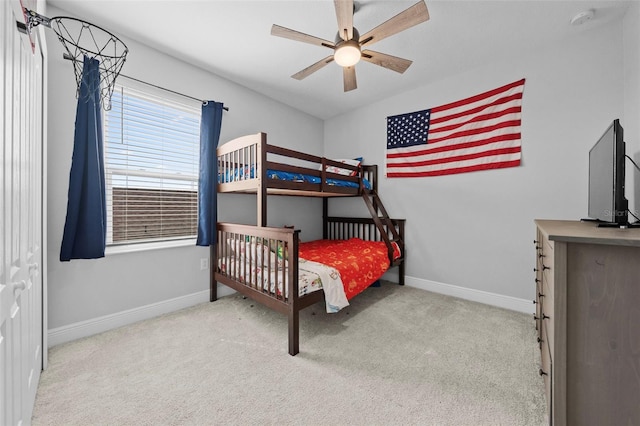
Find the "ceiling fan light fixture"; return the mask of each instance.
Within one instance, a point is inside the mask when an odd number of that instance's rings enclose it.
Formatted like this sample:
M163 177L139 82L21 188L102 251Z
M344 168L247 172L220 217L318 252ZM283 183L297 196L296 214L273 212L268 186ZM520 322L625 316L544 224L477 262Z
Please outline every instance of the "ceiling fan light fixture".
M337 64L343 67L348 67L353 66L359 62L361 57L361 52L360 48L359 43L353 40L343 42L336 46L336 49L334 55L334 59Z
M369 46L430 19L425 0L419 0L413 5L364 34L362 42L357 30L353 25L353 15L359 4L354 0L334 0L338 29L334 42L326 40L274 24L271 30L272 35L290 39L332 49L332 54L305 68L291 77L298 80L302 80L332 62L337 63L342 69L344 88L345 92L357 89L355 66L361 59L372 64L403 74L412 62L405 59L369 50ZM366 50L362 51L362 46L366 46Z

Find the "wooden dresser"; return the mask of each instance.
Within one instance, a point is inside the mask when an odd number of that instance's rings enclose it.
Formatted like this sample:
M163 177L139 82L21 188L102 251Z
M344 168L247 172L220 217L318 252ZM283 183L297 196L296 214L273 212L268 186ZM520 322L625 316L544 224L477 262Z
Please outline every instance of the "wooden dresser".
M640 229L599 228L591 222L544 220L536 220L536 264L535 271L536 293L536 308L535 321L541 353L540 373L545 383L550 423L556 426L573 425L640 425Z

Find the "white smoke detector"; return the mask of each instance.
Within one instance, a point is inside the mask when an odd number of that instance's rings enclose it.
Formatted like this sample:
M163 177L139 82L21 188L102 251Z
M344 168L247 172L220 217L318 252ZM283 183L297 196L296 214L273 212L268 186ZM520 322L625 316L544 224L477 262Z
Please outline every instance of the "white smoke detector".
M591 9L577 13L571 20L570 23L575 26L581 25L593 19L595 15L595 11L592 9Z

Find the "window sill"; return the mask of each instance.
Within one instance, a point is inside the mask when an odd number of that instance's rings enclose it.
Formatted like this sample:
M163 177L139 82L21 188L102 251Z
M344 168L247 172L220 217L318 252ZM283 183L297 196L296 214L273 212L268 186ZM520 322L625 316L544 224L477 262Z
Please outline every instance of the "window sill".
M146 251L161 249L192 246L190 247L196 246L196 238L191 239L187 239L168 241L154 242L134 244L121 245L107 246L105 250L105 256L128 253Z

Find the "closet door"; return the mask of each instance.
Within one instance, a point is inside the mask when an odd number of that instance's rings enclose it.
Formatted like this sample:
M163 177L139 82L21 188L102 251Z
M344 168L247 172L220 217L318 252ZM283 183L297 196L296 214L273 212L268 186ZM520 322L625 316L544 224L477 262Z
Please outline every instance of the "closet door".
M2 102L0 123L3 142L0 157L1 165L0 174L0 299L0 425L30 424L32 411L43 360L43 247L43 136L43 54L39 44L32 45L30 39L17 31L16 22L24 19L14 1L0 1L0 98Z

